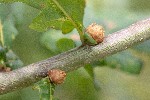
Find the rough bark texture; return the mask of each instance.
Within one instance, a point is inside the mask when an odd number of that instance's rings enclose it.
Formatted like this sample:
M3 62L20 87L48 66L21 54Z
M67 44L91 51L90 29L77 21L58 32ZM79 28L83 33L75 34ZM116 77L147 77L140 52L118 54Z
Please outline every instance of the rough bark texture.
M150 39L150 17L149 19L143 20L131 25L127 28L121 30L105 37L103 42L95 46L85 46L78 48L73 49L64 53L60 54L45 60L35 63L29 65L13 71L4 73L0 73L0 94L8 93L9 92L26 87L34 83L47 76L48 69L49 70L54 69L59 69L63 70L67 72L74 70L84 65L85 64L90 63L96 60L101 59L107 56L111 55L115 53L126 49L132 46L144 41L148 39Z

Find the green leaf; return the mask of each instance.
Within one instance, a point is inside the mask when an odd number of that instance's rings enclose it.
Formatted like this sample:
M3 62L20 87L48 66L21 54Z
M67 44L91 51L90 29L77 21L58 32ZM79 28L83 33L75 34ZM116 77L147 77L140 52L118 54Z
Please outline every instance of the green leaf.
M106 60L104 59L99 59L99 60L92 63L92 66L95 67L99 66L103 66L107 65Z
M83 35L84 33L82 32L83 26L83 19L85 4L85 0L72 0L74 1L68 0L46 0L38 2L37 0L36 2L29 0L11 0L13 1L8 0L4 1L5 0L1 0L0 2L3 3L21 2L25 3L36 8L37 8L41 10L40 14L33 20L31 26L30 24L30 28L34 29L41 32L41 31L45 31L49 29L50 28L58 29L63 31L61 32L65 34L71 32L75 27L80 35L81 40L83 43Z
M0 19L1 23L0 27L2 27L2 33L4 38L3 41L5 46L10 47L12 46L12 41L16 38L14 37L18 34L18 30L16 28L15 23L16 25L13 14L14 13L12 8L11 5L7 5L7 6L3 4L0 4L0 10L1 8L0 13L2 13L4 14L0 14ZM4 11L5 13L3 13Z
M84 40L85 44L90 45L96 45L98 43L87 33L85 33L84 36Z
M75 44L73 40L71 39L66 38L63 38L59 39L56 43L56 45L59 50L59 51L63 52L71 49L75 47Z
M22 98L20 94L22 93L19 91L15 91L13 92L2 95L0 95L0 100L22 100ZM34 98L34 100L35 100L35 99Z
M56 88L56 95L58 92L58 95L62 97L62 93L67 94L67 96L63 96L64 98L62 99L67 100L69 96L69 100L98 100L97 96L99 95L96 95L97 91L95 89L93 82L93 80L90 75L86 72L84 68L80 68L80 69L73 71L70 73L68 73L66 79L64 83L61 87L59 85L58 87L58 91ZM61 100L61 98L59 99Z
M6 65L13 69L15 69L19 68L23 66L23 63L15 53L11 50L9 50L6 54Z
M4 48L0 46L0 60L4 60L6 56L5 54L6 52Z
M94 78L94 72L92 66L89 64L88 64L84 66L84 68L91 77Z
M55 85L51 83L50 82L48 78L45 78L43 79L37 83L34 87L34 89L38 89L39 91L40 96L40 100L54 100L53 94L54 96Z
M60 38L59 33L57 37L55 34L55 31L54 33L51 29L50 31L48 31L42 34L41 39L40 37L40 42L43 46L44 47L45 47L50 50L53 51L57 50L56 49L56 45L55 44L56 40L61 39ZM56 33L56 34L57 34L58 33ZM58 38L59 39L57 39L57 38Z
M56 42L60 39L64 37L65 37L69 36L67 35L60 34L61 32L57 30L50 30L42 34L40 41L42 45L53 52L58 52L56 44Z
M33 7L37 8L41 10L41 13L35 18L30 26L31 28L36 30L39 31L46 31L49 27L61 30L64 30L61 32L66 33L67 33L71 31L75 28L77 29L79 33L82 33L83 19L85 5L85 1L83 0L72 0L74 1L68 0L43 0L45 1L38 0L34 1L34 0L0 0L0 3L6 3L21 2L25 3ZM66 28L67 26L67 30Z
M50 50L52 53L57 54L61 52L63 52L70 49L74 48L75 46L79 44L80 43L75 42L77 41L75 40L67 39L72 36L74 34L65 34L67 35L60 34L61 32L57 30L52 29L54 30L50 30L42 34L40 41L40 42L43 46L44 47ZM66 39L68 40L64 40L64 43L67 45L64 46L63 42L62 43L58 43L59 39L60 41L62 39ZM63 47L62 48L66 48L64 51L62 50L61 49L61 45L65 47Z
M88 64L84 66L84 68L92 79L93 81L94 86L96 90L99 90L100 88L100 86L95 79L94 68L92 65Z
M71 31L75 28L77 29L79 33L82 33L83 19L84 9L85 5L85 1L83 0L72 0L74 1L68 0L47 0L46 6L45 7L37 17L35 18L30 26L33 29L40 31L46 31L49 27L61 30L64 30L61 32L66 33L67 33Z
M112 57L107 57L106 59L107 65L111 66L113 68L119 67L120 69L126 72L128 72L134 74L139 74L141 70L143 64L141 60L133 56L130 52L125 51L120 53L110 56Z
M65 34L71 32L74 27L69 21L65 21L63 25L62 26L62 33Z
M3 24L3 30L4 36L5 46L9 46L8 47L12 45L12 41L16 38L15 37L18 33L17 28L16 30L15 23L10 19L6 20L5 20Z
M47 0L0 0L0 3L9 3L20 2L25 3L35 8L41 9L47 4L45 4Z

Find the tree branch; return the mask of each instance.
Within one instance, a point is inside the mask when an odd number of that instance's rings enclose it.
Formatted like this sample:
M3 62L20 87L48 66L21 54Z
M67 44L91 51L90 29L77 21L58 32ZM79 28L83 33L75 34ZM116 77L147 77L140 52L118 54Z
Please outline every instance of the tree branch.
M34 83L47 76L47 74L48 70L55 69L61 69L67 72L71 71L83 66L85 64L87 64L93 62L93 61L101 59L105 57L126 49L132 46L144 41L148 39L150 39L150 17L149 19L143 20L131 25L128 28L120 30L121 31L116 32L105 37L103 43L101 43L95 46L86 46L78 48L73 49L64 53L60 54L45 60L35 63L29 65L10 72L0 73L0 94L8 93L9 92L26 87Z

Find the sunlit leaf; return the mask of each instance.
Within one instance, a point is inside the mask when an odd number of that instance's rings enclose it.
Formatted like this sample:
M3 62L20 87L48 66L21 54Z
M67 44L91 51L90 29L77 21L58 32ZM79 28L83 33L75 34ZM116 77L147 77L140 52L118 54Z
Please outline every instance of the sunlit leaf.
M35 18L30 26L32 28L38 31L46 31L49 27L61 30L64 30L61 32L66 33L67 33L71 31L75 28L79 31L82 32L83 20L84 9L85 5L85 1L83 0L49 0L40 1L42 0L35 1L31 0L0 0L1 3L6 3L21 2L25 3L31 6L39 9L40 11L41 9L41 13Z
M83 16L84 12L85 2L84 0L72 0L74 1L68 0L49 0L48 2L47 0L47 5L45 7L37 17L35 18L30 26L30 27L39 31L46 31L49 27L61 30L64 30L61 32L66 33L67 33L71 31L75 28L79 31L82 31L83 21Z
M65 21L63 25L62 26L62 33L66 34L67 33L71 32L74 27L71 22L70 24L70 21ZM69 28L68 29L68 27L69 27Z

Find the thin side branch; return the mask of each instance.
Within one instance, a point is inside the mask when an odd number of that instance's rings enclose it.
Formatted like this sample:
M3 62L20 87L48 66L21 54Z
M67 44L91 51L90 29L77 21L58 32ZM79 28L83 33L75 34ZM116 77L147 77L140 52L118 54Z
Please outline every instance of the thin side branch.
M71 71L83 66L85 64L87 64L113 54L126 49L132 46L144 41L148 39L150 39L150 17L149 19L143 20L131 25L127 28L114 33L104 38L104 39L103 43L101 43L95 46L86 46L78 48L73 49L64 53L58 55L42 61L35 63L29 65L16 70L14 70L10 72L0 73L0 94L8 93L9 92L26 87L34 83L47 76L47 74L48 70L55 69L59 69L63 70L67 72Z

